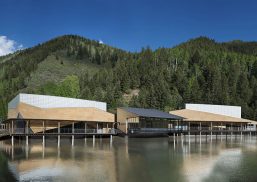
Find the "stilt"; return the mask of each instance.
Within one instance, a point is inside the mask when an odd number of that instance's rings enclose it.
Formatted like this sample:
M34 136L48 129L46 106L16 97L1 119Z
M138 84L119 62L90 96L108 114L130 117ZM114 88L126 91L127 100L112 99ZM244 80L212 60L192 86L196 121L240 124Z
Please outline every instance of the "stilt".
M85 144L87 140L86 134L87 132L87 123L85 123Z
M74 121L72 124L72 146L74 146Z
M11 125L12 123L11 128L12 126L11 131L12 135L14 132L14 126L13 119Z
M232 122L231 125L231 139L232 141L232 137L233 131L232 133L233 128L232 127Z
M189 141L190 143L190 121L189 124L188 131L189 129L188 135Z
M93 135L93 147L95 147L95 135Z
M222 140L223 135L222 131L223 127L222 129L222 122L221 124L221 128L220 126L221 134L220 132L221 136L221 142Z
M42 138L42 143L44 147L45 145L45 135L43 135Z
M201 140L201 121L200 123L200 142Z
M28 135L26 135L26 143L27 147L29 143L28 140Z
M45 156L45 145L43 143L42 148L42 157L44 160ZM44 139L44 136L43 137Z
M12 146L14 146L14 137L13 135L11 139L12 141Z
M113 140L113 136L111 135L110 135L110 140L111 144Z
M25 150L26 155L26 159L28 159L28 155L29 151L28 145L26 145Z
M242 140L242 132L243 128L242 127L242 122L241 125L241 142Z
M74 135L72 135L72 146L74 146Z
M74 121L72 124L72 134L74 134Z
M45 122L43 120L42 125L42 131L44 135L45 132Z
M60 146L60 135L58 135L58 149Z
M212 128L213 130L212 121L211 123L211 142L212 140Z
M58 122L58 145L57 143L59 149L60 145L60 122Z
M29 132L28 127L28 121L26 121L26 134L30 133Z

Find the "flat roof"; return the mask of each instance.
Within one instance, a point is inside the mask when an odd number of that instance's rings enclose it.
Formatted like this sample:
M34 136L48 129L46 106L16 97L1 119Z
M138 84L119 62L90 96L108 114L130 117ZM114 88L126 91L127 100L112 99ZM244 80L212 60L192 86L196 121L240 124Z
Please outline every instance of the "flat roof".
M254 122L254 121L246 119L234 117L223 115L206 112L193 110L187 109L184 109L180 110L170 111L169 113L176 115L177 115L184 118L183 120L186 121L190 121L207 122L236 122L247 123Z
M169 119L180 120L184 118L173 114L172 114L155 109L136 108L130 107L123 107L119 108L122 109L126 111L137 115L143 117L160 118L167 119Z
M20 93L8 103L8 109L15 109L19 103L23 103L31 105L36 107L43 108L61 108L70 107L68 108L75 107L79 107L83 108L92 107L100 109L104 111L108 110L107 109L107 104L104 102L95 101L91 100L87 100L75 98L64 97L58 96L44 95L30 94Z

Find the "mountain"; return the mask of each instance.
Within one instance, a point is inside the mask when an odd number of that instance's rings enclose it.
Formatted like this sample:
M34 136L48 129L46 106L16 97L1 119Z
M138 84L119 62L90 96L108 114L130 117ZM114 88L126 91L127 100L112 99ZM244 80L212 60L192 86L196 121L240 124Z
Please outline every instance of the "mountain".
M221 104L238 105L242 106L243 116L250 119L257 119L257 42L248 42L236 41L220 43L206 37L201 37L193 39L171 48L160 48L156 50L152 50L149 48L144 48L138 53L132 53L75 35L65 35L28 49L26 49L4 57L0 57L0 116L6 116L7 108L7 104L16 94L20 92L55 95L103 101L108 102L108 108L111 112L115 112L115 108L121 106L130 106L150 108L156 108L167 111L174 109L182 108L184 103L200 103Z

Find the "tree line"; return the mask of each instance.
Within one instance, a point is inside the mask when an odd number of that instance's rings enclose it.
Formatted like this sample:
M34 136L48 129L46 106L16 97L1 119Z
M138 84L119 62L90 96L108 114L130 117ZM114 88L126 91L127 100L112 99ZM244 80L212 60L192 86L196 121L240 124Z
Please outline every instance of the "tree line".
M183 108L185 103L199 103L218 104L237 105L242 106L242 116L251 119L257 120L257 66L256 43L246 43L238 41L226 43L218 43L206 37L201 37L193 39L172 48L161 48L154 50L148 47L144 48L138 53L132 53L77 36L72 35L68 35L57 38L38 46L22 51L5 62L0 63L0 93L1 97L0 102L0 115L6 116L7 109L6 105L21 89L26 88L26 84L30 79L31 73L36 71L38 64L44 60L47 56L62 51L67 58L87 64L94 64L99 65L99 70L93 74L86 71L76 75L69 75L64 80L59 83L50 82L41 86L37 89L37 93L96 100L107 102L109 111L115 111L115 107L125 106L129 106L160 109L166 111ZM123 94L131 94L131 98L126 100ZM133 90L139 90L138 94L133 95Z

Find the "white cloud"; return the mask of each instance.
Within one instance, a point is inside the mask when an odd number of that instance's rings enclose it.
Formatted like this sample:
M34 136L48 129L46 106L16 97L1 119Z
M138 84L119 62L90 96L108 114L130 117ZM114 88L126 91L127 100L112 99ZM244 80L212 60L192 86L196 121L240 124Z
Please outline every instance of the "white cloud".
M100 45L101 44L105 44L104 43L102 40L99 40Z
M0 56L1 56L14 52L23 48L23 45L21 44L19 44L15 41L7 38L7 36L1 36L0 34Z

